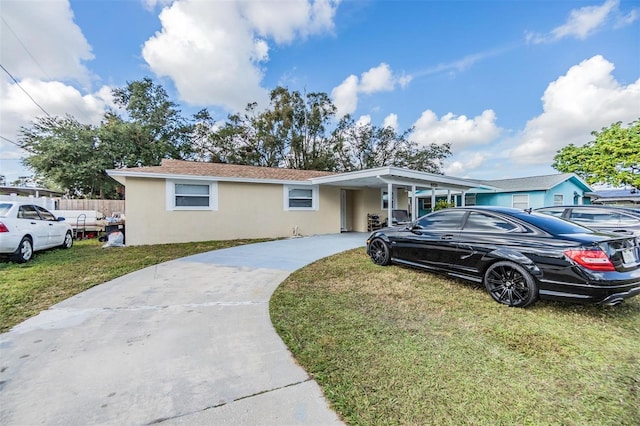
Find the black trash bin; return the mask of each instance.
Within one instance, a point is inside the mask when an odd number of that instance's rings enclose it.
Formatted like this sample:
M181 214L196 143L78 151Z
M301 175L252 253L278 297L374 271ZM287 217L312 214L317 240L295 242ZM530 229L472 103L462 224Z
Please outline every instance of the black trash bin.
M125 226L123 223L115 223L111 224L107 224L105 227L105 231L106 235L105 241L108 241L108 236L113 232L119 231L122 232L123 236L123 244L126 241Z

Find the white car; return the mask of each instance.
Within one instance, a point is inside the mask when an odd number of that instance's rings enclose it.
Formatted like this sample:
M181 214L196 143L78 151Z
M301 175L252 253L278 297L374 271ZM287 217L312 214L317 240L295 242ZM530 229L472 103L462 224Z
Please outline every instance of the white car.
M35 251L58 247L66 249L72 247L73 243L72 227L62 218L57 218L49 211L37 205L25 202L0 201L0 256L10 256L12 260L18 263L23 263L28 261L32 258Z

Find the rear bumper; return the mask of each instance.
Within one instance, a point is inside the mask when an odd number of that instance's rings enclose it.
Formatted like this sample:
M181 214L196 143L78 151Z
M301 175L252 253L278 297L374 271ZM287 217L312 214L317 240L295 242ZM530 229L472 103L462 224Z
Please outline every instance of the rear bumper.
M620 285L597 285L581 284L561 282L541 282L540 285L539 295L541 299L548 300L568 301L579 303L592 303L606 305L615 305L620 303L629 298L640 295L640 280Z

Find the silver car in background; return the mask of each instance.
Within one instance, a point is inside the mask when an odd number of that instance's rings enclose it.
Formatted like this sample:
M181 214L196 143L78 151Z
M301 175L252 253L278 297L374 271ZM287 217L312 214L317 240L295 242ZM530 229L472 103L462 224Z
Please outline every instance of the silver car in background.
M566 206L556 206L539 208L534 211L559 217L598 231L613 232L625 234L634 234L640 237L640 210L631 208L601 205L568 205Z

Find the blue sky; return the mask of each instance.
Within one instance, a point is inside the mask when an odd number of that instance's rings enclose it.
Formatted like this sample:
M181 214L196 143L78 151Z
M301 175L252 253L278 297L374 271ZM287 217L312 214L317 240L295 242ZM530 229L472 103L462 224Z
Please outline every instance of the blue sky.
M292 90L329 93L341 114L348 113L362 122L394 126L400 132L414 126L412 137L417 143L451 143L453 154L443 168L447 175L480 179L497 179L557 173L550 166L557 150L570 143L580 145L593 139L591 132L619 121L625 124L640 118L640 2L619 0L575 1L397 1L275 0L271 1L135 0L107 1L1 0L0 64L0 172L10 181L31 173L20 165L25 155L16 145L19 129L38 116L70 114L85 123L98 123L105 108L111 107L111 89L148 76L161 83L186 115L207 107L221 123L229 113L243 110L247 102L265 102L269 91L280 84Z

